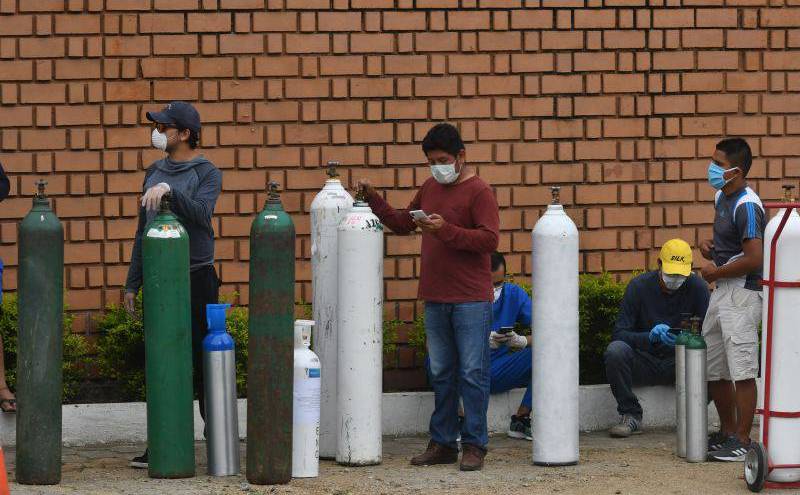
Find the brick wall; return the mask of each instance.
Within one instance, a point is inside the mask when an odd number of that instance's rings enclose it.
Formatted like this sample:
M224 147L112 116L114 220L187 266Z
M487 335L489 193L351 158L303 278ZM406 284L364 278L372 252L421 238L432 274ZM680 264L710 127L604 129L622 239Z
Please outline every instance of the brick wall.
M653 265L661 242L676 235L694 243L710 233L712 191L704 182L707 159L720 135L746 135L757 156L751 175L756 188L766 198L778 197L782 177L800 177L800 160L792 156L800 141L800 0L386 0L0 0L0 160L12 177L12 196L0 206L0 255L6 263L5 287L16 287L16 223L28 209L35 179L46 175L56 209L65 226L68 302L74 310L88 314L119 300L130 254L143 169L161 153L151 149L144 113L176 98L194 102L203 117L202 147L224 173L223 193L216 208L217 257L225 292L239 292L246 303L249 224L263 202L265 181L275 179L287 187L282 199L296 222L298 234L297 298L310 301L309 205L325 177L319 166L331 158L343 161L345 181L369 176L395 205L404 205L428 175L418 143L433 121L455 121L467 142L467 158L494 188L501 208L501 251L508 252L511 272L529 273L530 230L550 196L549 185L563 185L562 197L582 231L582 270L625 272ZM414 318L419 238L386 236L387 313L408 320ZM78 318L78 330L91 328L91 318Z

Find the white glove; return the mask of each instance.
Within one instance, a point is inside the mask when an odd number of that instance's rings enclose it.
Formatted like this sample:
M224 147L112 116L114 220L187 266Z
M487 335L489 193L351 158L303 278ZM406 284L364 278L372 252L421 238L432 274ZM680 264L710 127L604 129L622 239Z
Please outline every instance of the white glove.
M527 347L528 343L527 339L524 335L520 335L513 331L506 334L508 338L506 344L511 352L518 351Z
M163 182L149 188L142 197L141 204L144 207L148 210L158 210L162 198L165 194L170 192L170 186L166 183Z
M506 343L508 339L508 334L501 334L494 331L491 331L489 340L489 344L491 349L498 349L502 345Z

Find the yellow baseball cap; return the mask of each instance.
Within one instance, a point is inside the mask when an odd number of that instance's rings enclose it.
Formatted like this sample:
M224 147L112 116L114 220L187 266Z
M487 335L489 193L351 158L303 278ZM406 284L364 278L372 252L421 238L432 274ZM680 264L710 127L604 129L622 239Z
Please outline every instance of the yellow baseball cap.
M681 239L671 239L665 243L662 247L659 258L662 263L662 270L665 274L672 275L676 275L689 276L692 269L692 250L688 243Z

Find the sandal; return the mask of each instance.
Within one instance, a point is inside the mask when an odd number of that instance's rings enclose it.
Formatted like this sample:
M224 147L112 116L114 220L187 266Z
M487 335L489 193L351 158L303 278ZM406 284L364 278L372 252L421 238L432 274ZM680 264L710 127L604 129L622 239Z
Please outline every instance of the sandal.
M4 413L15 413L17 410L15 397L10 399L0 399L0 410ZM7 387L3 387L0 391L6 390L10 391Z

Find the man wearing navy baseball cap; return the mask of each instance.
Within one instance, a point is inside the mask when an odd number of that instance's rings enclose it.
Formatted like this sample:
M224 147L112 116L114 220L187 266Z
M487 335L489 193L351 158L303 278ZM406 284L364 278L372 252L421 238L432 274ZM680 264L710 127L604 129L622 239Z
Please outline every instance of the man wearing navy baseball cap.
M147 119L154 123L151 138L152 146L166 153L165 157L154 162L146 171L138 223L126 285L125 308L132 313L135 308L135 297L142 285L142 253L141 242L144 228L156 215L163 195L169 193L171 200L171 208L188 232L190 245L192 339L192 347L195 393L199 396L201 414L204 418L204 404L202 358L202 341L207 332L206 304L218 303L219 280L214 267L214 235L212 220L215 204L221 192L221 172L198 151L201 123L199 113L191 104L175 100L158 112L146 112ZM131 467L148 468L148 452L132 460Z

